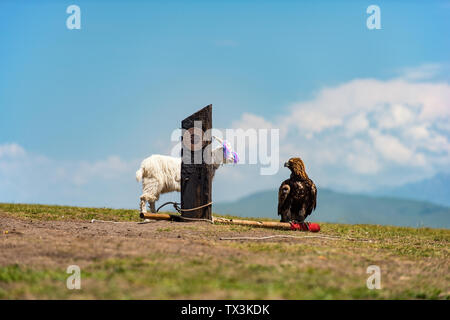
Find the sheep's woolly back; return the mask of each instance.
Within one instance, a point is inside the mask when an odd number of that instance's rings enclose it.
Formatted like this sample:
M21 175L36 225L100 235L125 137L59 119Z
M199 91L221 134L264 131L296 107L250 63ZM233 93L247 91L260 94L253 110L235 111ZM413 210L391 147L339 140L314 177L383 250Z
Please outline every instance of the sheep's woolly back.
M157 185L157 190L155 190L158 194L175 191L180 191L181 187L180 183L181 181L181 158L177 158L163 155L152 155L142 161L140 169L136 173L136 177L138 180L145 179L145 181L151 181L151 184ZM141 179L137 178L141 177Z
M181 191L181 158L177 158L169 156L155 154L143 160L140 168L136 173L136 178L138 182L142 181L143 192L140 199L141 212L145 212L145 203L148 202L154 206L154 202L158 200L160 195L165 193ZM223 144L212 151L212 178L213 178L216 170L224 163L230 163L237 162L235 156L224 158Z

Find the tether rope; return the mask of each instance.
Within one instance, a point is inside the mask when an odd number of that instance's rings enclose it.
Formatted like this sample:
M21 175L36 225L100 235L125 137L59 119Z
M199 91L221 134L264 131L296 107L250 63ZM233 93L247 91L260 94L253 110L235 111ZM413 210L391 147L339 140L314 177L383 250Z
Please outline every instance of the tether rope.
M219 240L264 240L276 238L293 238L297 239L308 238L318 238L332 240L339 240L358 241L362 241L373 242L373 240L367 239L348 238L329 235L331 236L309 235L304 236L286 235L269 235L271 236L255 237L242 236L240 237L220 237ZM96 219L93 219L89 222L93 223L96 222L109 223L137 223L131 221L108 221ZM214 216L212 220L207 219L195 218L191 218L179 216L178 218L195 221L205 221L214 224ZM141 222L136 222L139 224L144 224L151 223L150 219L146 219Z
M91 223L97 222L108 223L136 223L132 221L111 221L103 220L95 219L91 219Z
M263 240L275 238L294 238L298 239L305 238L319 238L333 240L339 240L360 241L367 241L371 242L371 240L365 239L347 238L335 236L317 236L319 235L311 236L305 236L283 235L270 235L272 236L256 237L245 237L247 236L239 237L221 237L220 240Z
M197 210L209 206L213 204L212 200L211 202L208 203L201 206L189 209L181 209L180 207L180 203L174 202L167 202L158 207L158 208L156 211L157 214L161 208L169 204L172 204L175 210L180 213L184 212L188 212ZM207 219L202 219L205 220L209 220Z

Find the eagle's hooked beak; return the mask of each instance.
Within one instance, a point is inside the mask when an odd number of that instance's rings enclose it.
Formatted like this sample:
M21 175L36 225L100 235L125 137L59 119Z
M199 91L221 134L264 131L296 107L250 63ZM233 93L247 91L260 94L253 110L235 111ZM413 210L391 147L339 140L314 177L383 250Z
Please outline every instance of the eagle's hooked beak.
M284 167L289 167L289 163L287 162L285 162L284 165Z

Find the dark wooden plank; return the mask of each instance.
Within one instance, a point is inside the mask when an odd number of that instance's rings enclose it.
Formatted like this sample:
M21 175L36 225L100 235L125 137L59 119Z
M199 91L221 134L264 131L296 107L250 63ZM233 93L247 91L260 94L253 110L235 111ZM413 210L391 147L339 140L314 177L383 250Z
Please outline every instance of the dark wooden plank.
M206 137L202 143L199 133L205 135L206 131L212 129L212 105L209 105L183 120L181 126L189 132L182 137L182 147L181 186L181 209L190 209L202 206L212 201L212 178L213 168L211 164L207 164L202 156L205 150L211 143L211 137ZM183 217L193 218L212 219L212 206L208 206L194 211L182 212ZM201 160L201 163L196 163L195 160Z

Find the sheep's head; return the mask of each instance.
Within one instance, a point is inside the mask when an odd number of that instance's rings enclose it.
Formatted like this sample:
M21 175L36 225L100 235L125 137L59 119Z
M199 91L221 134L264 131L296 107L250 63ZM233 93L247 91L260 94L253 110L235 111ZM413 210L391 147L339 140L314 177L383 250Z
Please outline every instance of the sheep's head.
M230 144L226 141L225 140L222 144L223 153L224 163L233 163L235 164L239 162L239 158L236 152L233 151Z
M221 164L235 163L235 164L239 162L239 158L236 152L233 151L230 145L227 141L224 141L216 137L214 137L220 144L220 145L213 149L212 153L213 155L213 160L214 166L218 168Z

